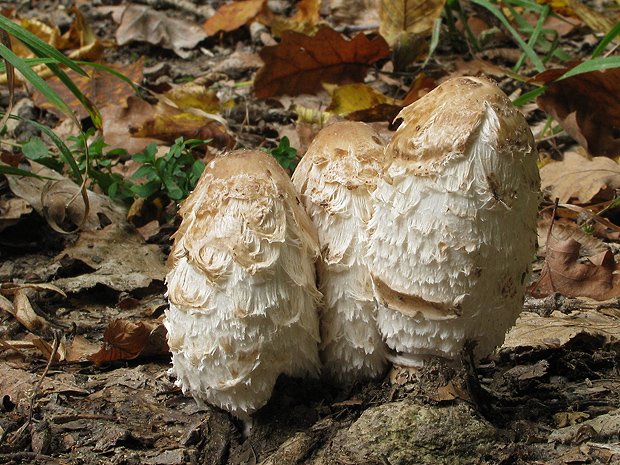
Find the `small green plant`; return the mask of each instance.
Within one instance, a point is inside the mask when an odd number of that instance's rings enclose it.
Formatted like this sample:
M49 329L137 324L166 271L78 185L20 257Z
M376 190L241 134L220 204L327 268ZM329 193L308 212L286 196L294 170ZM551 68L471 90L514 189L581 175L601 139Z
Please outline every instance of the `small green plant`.
M131 159L144 164L133 174L132 179L147 178L142 184L132 186L131 190L140 197L146 198L160 190L167 195L170 199L178 202L186 198L194 188L205 167L204 162L195 159L192 150L197 146L205 144L204 140L194 139L186 141L179 137L163 157L156 157L157 147L155 143L151 143L144 152L134 155Z
M279 163L284 169L289 169L292 174L296 166L295 158L297 154L297 149L290 146L290 142L287 136L283 136L280 141L278 146L270 150L264 149L266 152L271 154Z

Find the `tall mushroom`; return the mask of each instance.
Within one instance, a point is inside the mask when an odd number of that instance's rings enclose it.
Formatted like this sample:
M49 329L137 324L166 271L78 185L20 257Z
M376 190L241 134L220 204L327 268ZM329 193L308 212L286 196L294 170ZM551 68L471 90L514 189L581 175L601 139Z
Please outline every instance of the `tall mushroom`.
M403 121L386 149L387 164L384 176L373 193L374 213L369 223L368 263L371 270L375 296L379 304L377 319L379 330L391 351L390 357L396 364L420 367L428 357L436 356L451 360L458 358L467 340L475 344L476 357L485 356L504 340L506 330L513 325L522 308L525 287L535 250L537 210L540 184L535 143L525 119L498 87L486 79L460 76L447 81L416 102L402 110L398 117Z
M320 295L316 288L314 261L318 253L316 231L300 203L289 178L273 157L261 151L236 151L213 160L206 168L196 188L181 206L182 224L174 236L174 244L169 259L170 271L167 278L170 307L165 316L174 372L183 391L189 391L199 403L208 402L226 410L249 423L251 414L264 405L270 397L277 378L282 372L291 376L318 375L320 365L317 348L319 333L316 308Z
M349 384L364 378L371 378L383 372L386 366L386 348L376 327L376 307L372 292L372 284L365 257L368 239L367 224L373 213L371 194L375 189L384 165L384 141L369 125L357 122L339 122L325 128L315 138L293 175L293 182L301 196L302 202L317 228L322 257L317 266L320 290L324 296L324 305L321 312L321 352L324 374L340 384Z

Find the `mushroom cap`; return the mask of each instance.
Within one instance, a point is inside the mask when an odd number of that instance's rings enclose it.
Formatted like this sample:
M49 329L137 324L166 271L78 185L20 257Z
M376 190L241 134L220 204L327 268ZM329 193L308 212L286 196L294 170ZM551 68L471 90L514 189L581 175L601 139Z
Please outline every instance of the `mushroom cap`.
M497 151L509 151L517 156L521 155L522 151L512 151L510 147L535 147L535 143L530 129L523 116L514 106L503 91L493 81L480 77L457 77L446 81L423 97L400 111L395 120L403 120L388 147L388 157L396 163L406 165L411 174L420 174L431 173L441 165L449 162L452 158L461 156L468 151L468 146L477 142L477 131L484 120L484 115L490 111L496 115L497 127L497 137L493 142Z
M320 291L325 295L321 312L321 328L322 342L320 346L324 375L339 384L350 384L365 378L371 378L383 373L387 363L386 348L376 327L375 316L376 307L372 293L372 284L365 260L368 236L366 228L373 211L371 197L385 165L384 141L374 129L361 122L338 122L326 127L319 132L295 171L293 181L301 196L302 202L317 229L321 254L317 267Z
M195 189L181 207L182 224L175 234L169 261L171 269L167 277L169 307L164 323L168 331L168 341L173 357L173 371L184 392L189 391L198 402L214 404L244 419L269 401L276 378L283 372L292 376L318 375L319 364L317 344L319 340L317 306L320 296L315 283L314 261L319 251L314 227L302 207L289 178L272 156L261 151L236 151L215 159L208 164Z
M494 84L483 78L458 77L448 81L399 113L402 123L386 150L388 161L384 176L373 193L374 213L368 225L369 232L368 263L372 273L375 297L380 305L377 317L379 329L395 360L405 363L418 364L431 354L452 359L459 357L466 341L475 342L477 356L485 356L504 340L506 330L513 325L522 307L525 286L536 244L536 222L540 183L534 139L523 116Z

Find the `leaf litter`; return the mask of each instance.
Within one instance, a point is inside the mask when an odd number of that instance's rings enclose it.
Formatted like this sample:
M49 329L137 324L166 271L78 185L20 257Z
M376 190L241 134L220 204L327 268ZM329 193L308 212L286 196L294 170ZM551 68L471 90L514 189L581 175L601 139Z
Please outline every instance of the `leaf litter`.
M0 341L3 375L0 381L0 462L5 463L151 463L278 464L301 463L614 463L620 460L617 437L620 402L617 319L620 315L616 265L617 238L588 217L562 212L568 233L548 235L549 217L541 220L537 294L527 298L525 310L503 347L477 367L476 376L432 365L422 374L422 386L406 381L395 387L382 379L342 391L315 380L280 379L271 402L258 414L250 438L243 438L235 421L218 409L200 406L174 388L160 318L166 305L164 294L165 258L176 225L156 199L144 199L144 206L158 211L134 222L136 212L94 191L85 231L64 236L49 228L41 212L52 209L58 223L77 224L85 213L79 202L68 203L78 186L49 172L58 184L41 201L41 183L12 177L0 184L0 282ZM380 26L379 1L330 2L322 11L318 1L302 0L296 10L276 2L234 2L252 7L234 14L223 3L211 20L197 20L177 9L160 10L135 4L93 8L79 1L85 17L55 29L29 18L33 27L75 58L103 53L101 62L122 72L146 88L148 101L138 99L125 82L94 70L89 80L74 80L102 109L104 135L111 148L124 147L131 157L155 140L173 143L177 134L214 140L210 150L236 146L275 148L285 135L301 156L318 129L316 120L343 117L374 121L381 133L389 137L388 123L400 106L413 102L448 75L485 71L499 78L509 75L501 60L453 62L452 50L441 50L413 80L390 75L389 46L379 35L339 32L342 25ZM595 87L603 82L610 94L618 92L611 73L555 82L538 101L589 154L609 156L589 158L558 147L565 160L548 162L541 169L548 202L572 203L615 222L613 202L618 183L617 162L608 155L615 150L613 107ZM428 52L423 39L443 2L405 2L389 26L389 43L413 54L415 71ZM572 8L599 30L609 25L573 0ZM496 49L488 49L488 57L510 57L508 45L495 33ZM135 170L127 156L119 156L112 169L122 174ZM473 382L475 409L459 384L463 379ZM297 60L330 49L325 61ZM588 125L589 117L602 118L605 130ZM541 141L540 147L547 158L555 148ZM35 2L34 11L46 11L46 1ZM541 113L530 109L527 115L534 123ZM326 17L318 11L333 12L333 26ZM146 56L151 68L131 56ZM416 7L430 13L416 18ZM110 39L123 47L107 49ZM573 100L574 91L586 96ZM13 159L2 152L2 162Z

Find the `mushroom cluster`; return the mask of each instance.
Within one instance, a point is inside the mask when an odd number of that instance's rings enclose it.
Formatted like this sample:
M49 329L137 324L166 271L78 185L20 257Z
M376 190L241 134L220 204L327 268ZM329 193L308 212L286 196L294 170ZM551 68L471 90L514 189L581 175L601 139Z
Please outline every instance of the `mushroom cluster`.
M500 344L522 309L525 288L536 243L536 221L540 186L535 141L523 116L496 85L483 78L461 77L451 79L400 112L397 118L403 121L387 146L379 134L363 123L343 122L326 127L317 136L291 179L269 155L256 151L236 151L210 162L196 189L180 208L183 219L169 260L172 268L167 278L170 307L165 320L178 384L198 400L215 404L244 419L267 402L279 373L295 376L316 375L321 364L325 375L340 385L382 375L389 363L417 367L433 356L457 361L469 341L480 359Z

